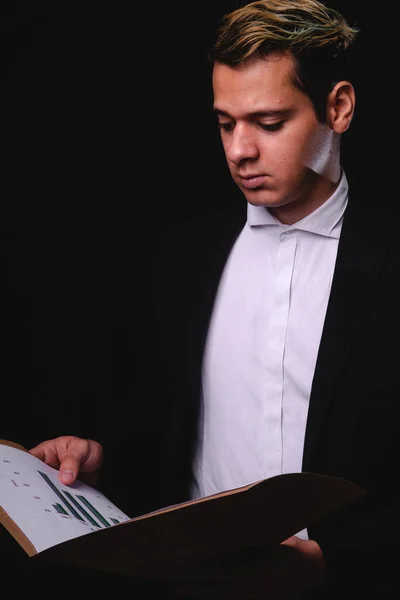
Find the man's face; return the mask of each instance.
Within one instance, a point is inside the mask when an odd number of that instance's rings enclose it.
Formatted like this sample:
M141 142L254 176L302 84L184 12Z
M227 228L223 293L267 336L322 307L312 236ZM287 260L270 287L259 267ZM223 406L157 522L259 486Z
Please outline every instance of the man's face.
M337 182L337 168L334 169L334 177L330 176L326 167L320 163L333 160L338 162L338 149L332 130L318 122L311 100L291 83L290 76L293 69L293 60L288 56L259 61L234 68L218 63L214 65L213 76L214 109L218 119L224 151L232 177L244 194L249 203L270 208L278 218L287 223L298 220L322 204L332 192Z

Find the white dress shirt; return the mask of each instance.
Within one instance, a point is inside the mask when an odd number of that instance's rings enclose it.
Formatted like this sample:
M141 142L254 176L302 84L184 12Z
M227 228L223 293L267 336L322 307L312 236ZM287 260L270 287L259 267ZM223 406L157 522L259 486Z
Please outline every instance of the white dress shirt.
M305 429L312 382L332 280L344 212L347 204L348 182L343 172L340 183L332 196L314 212L292 225L283 225L265 208L248 205L246 224L235 242L221 278L207 339L203 363L202 390L202 413L200 422L198 450L194 465L197 487L193 492L193 497L202 497L284 473L301 472ZM308 537L304 529L300 537Z

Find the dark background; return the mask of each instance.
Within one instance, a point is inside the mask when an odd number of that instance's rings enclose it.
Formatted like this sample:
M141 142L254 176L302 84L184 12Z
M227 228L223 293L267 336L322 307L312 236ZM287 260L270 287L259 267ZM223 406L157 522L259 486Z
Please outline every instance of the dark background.
M151 365L144 372L141 357L147 326L145 279L153 246L169 225L214 207L243 201L229 176L211 109L211 81L206 55L221 15L241 5L236 1L212 1L199 3L109 3L74 9L65 3L16 2L0 9L1 167L0 234L0 438L13 439L29 447L47 438L68 434L95 437L98 420L107 423L116 417L126 424L127 448L135 436L135 403L140 402L137 392L151 374ZM361 27L356 54L358 99L355 119L343 142L343 161L377 189L377 210L391 210L396 203L392 183L397 167L397 53L396 24L400 16L398 4L382 5L383 13L367 8L363 0L335 0L330 4L343 12L350 22ZM122 490L113 489L112 499L129 513ZM135 475L128 480L135 486Z
M0 10L1 62L1 169L0 236L2 399L8 411L4 415L1 437L10 437L27 445L62 434L95 432L91 412L96 406L96 416L133 415L137 380L146 381L140 368L141 343L147 327L145 278L153 245L169 225L214 207L243 201L228 172L211 108L212 103L210 71L205 57L222 14L239 6L240 1L218 1L198 4L154 3L99 5L72 10L68 5L18 2ZM397 43L394 26L400 14L396 3L380 15L360 0L335 0L330 3L361 29L355 54L357 101L356 116L343 141L343 162L377 189L377 210L390 210L395 203L391 173L396 173L398 125L396 117Z
M87 225L93 230L96 225L119 230L123 227L136 233L139 222L145 218L147 226L162 227L165 219L172 220L181 216L181 212L195 213L218 203L228 203L231 186L211 108L211 85L206 53L222 14L241 5L240 0L216 0L192 5L138 3L138 8L126 7L121 3L105 8L70 10L55 3L45 8L36 2L15 3L14 8L0 11L2 54L3 149L6 155L2 170L3 181L10 184L14 207L19 204L19 219L45 221L54 229L67 223ZM361 27L355 53L358 99L356 116L343 148L352 147L351 161L360 161L372 154L374 164L383 165L389 159L381 142L397 129L393 119L396 51L396 39L390 23L396 23L400 10L395 3L381 15L368 9L362 0L331 0L330 5L341 10L351 23Z
M0 236L1 318L2 395L7 408L0 437L10 437L28 446L55 435L78 433L91 436L95 434L92 406L103 419L134 412L138 379L145 385L146 377L140 361L147 325L145 279L153 246L169 225L217 206L244 201L230 178L212 111L211 77L206 55L222 15L242 4L237 0L220 0L201 4L150 3L101 5L74 10L58 3L19 2L0 9L1 67L1 167ZM391 210L395 203L392 181L397 168L396 140L400 129L396 118L397 44L393 25L400 15L397 4L380 14L367 8L362 0L332 0L331 5L342 11L350 23L361 28L355 52L357 103L355 120L343 139L343 163L377 190L377 210ZM23 404L27 409L14 418Z

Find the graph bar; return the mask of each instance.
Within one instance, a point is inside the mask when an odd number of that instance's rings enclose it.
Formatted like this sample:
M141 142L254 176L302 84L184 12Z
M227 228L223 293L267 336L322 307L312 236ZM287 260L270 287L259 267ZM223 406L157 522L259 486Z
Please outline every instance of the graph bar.
M38 470L38 472L55 493L60 499L74 517L81 521L84 521L83 517L79 514L67 499L63 495L59 489L53 483L49 477L44 473Z
M84 516L91 524L97 527L100 527L99 523L93 519L93 518L80 504L73 495L69 492L64 490L64 493L67 497ZM81 499L84 497L80 496L76 496Z
M93 514L107 527L111 525L99 512L85 497L81 495L77 495L77 496Z
M59 513L64 515L68 515L67 511L63 508L61 504L57 503L56 503L52 505L56 510Z

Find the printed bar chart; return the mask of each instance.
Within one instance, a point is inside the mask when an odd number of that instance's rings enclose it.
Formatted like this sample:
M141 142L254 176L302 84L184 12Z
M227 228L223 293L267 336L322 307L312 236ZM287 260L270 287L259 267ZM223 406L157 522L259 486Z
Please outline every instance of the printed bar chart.
M73 516L79 520L83 521L83 518L75 509L71 504L64 496L61 492L57 487L46 474L40 471L37 472L41 475L41 476L56 494L65 505Z
M100 528L101 526L98 521L96 521L71 493L66 491L62 492L51 480L45 473L38 471L38 472L46 482L57 495L66 507L71 515L81 521L85 519L92 525ZM107 526L111 526L93 506L91 511L96 513L100 521ZM55 505L57 512L61 512L58 504ZM85 497L79 496L80 500ZM91 506L91 504L87 501L85 502Z

